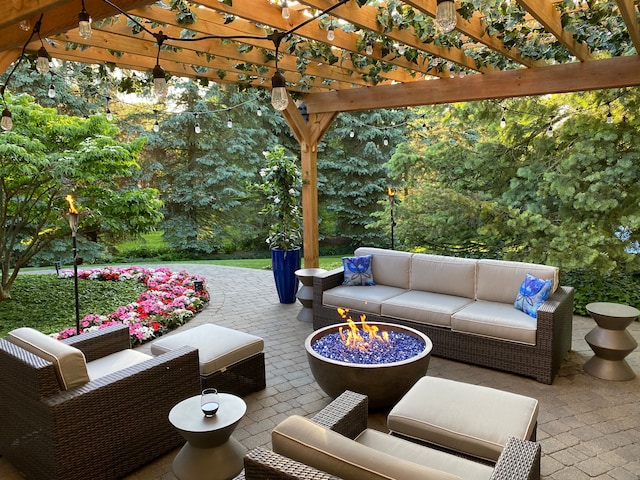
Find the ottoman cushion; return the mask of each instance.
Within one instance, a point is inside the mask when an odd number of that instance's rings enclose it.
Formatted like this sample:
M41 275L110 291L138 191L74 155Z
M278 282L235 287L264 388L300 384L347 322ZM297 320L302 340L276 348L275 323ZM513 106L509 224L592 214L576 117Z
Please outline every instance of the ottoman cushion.
M163 337L152 344L151 351L155 356L185 346L190 346L199 350L200 375L206 376L226 368L240 361L262 352L264 348L264 342L262 338L251 334L211 324L204 324L185 331Z
M426 376L419 380L389 413L387 421L388 428L394 433L421 440L458 452L496 462L509 437L513 436L525 440L534 439L538 410L538 401L532 398L491 388L439 378Z

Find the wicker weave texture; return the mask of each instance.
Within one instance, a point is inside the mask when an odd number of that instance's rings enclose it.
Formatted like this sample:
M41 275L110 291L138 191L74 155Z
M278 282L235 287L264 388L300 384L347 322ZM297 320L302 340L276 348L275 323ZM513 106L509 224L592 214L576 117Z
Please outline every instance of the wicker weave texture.
M574 292L572 287L559 287L556 291L538 310L536 345L529 345L493 338L459 332L446 328L354 310L350 311L354 319L362 314L366 315L368 321L394 323L413 328L429 336L433 344L432 354L437 356L531 377L542 383L551 384L566 354L570 350L572 332L573 298ZM313 325L315 329L342 322L334 307L322 305L322 297L325 290L342 284L343 273L341 268L314 277Z
M58 383L51 364L5 341L0 342L0 421L3 427L0 431L0 453L28 478L61 480L110 479L119 478L185 442L168 421L168 413L176 403L200 392L198 355L197 350L187 347L156 357L67 391L58 391L50 386ZM112 347L103 348L98 345L103 335L107 344L119 343L113 337L122 337L121 329L108 327L82 342L71 342L82 348L92 346L95 352L110 352ZM25 378L30 386L22 388Z
M219 392L230 393L239 396L243 396L256 391L263 390L266 386L265 363L264 351L252 356L238 362L228 367L223 371L215 372L207 376L201 376L201 384L202 388L216 388Z

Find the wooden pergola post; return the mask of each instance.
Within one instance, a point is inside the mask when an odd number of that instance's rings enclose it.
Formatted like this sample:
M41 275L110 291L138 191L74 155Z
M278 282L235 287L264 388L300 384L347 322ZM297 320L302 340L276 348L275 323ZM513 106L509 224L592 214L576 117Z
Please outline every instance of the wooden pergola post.
M299 143L301 150L302 194L303 226L303 240L304 268L315 268L319 266L318 194L317 169L317 158L318 144L340 112L332 112L309 115L308 121L303 117L294 102L290 100L289 105L282 113Z

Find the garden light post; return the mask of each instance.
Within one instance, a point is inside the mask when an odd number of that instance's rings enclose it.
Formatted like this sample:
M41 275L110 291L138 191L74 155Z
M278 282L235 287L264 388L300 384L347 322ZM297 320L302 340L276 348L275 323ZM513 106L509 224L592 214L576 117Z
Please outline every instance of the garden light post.
M72 196L71 195L67 195L66 199L69 204L69 216L68 218L72 236L72 249L74 273L74 283L75 305L76 335L79 335L80 331L79 297L78 288L78 275L77 238L78 220L79 214Z
M390 204L391 236L391 249L394 250L394 228L396 224L394 218L394 202L395 192L392 187L388 187L387 192L389 199Z

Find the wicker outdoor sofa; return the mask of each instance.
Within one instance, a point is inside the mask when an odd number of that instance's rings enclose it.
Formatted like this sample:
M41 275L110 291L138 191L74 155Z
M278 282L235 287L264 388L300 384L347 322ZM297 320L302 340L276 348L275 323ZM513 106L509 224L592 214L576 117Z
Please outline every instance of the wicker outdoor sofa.
M571 348L574 291L572 287L558 286L558 268L534 264L493 260L480 260L403 252L362 246L354 254L358 256L372 255L374 286L344 286L344 268L315 275L313 286L313 328L317 329L344 321L336 311L336 307L349 308L351 317L356 321L365 313L367 321L396 323L414 328L429 336L433 344L432 354L438 356L531 377L542 383L551 384L566 354ZM537 311L537 320L514 308L514 301L527 272L553 281L553 292Z
M295 418L290 417L277 426L272 437L275 451L259 448L249 451L244 460L245 470L235 480L318 480L407 479L423 478L440 479L538 480L540 476L541 447L539 443L510 437L503 451L495 465L481 465L469 459L437 450L367 428L368 408L367 397L347 390L327 406L306 423L309 433L308 438L304 423L298 418L296 423L301 424L302 428L286 429L280 426ZM313 441L311 432L318 429L328 431L326 437L321 432ZM340 445L335 445L336 433L340 435ZM369 434L378 439L372 445ZM283 435L289 436L282 441L278 437Z
M168 421L168 413L175 404L200 392L198 353L196 349L186 347L155 357L130 349L129 327L117 325L64 340L58 346L63 349L73 346L84 354L89 381L72 381L70 377L77 376L76 365L64 364L59 356L50 361L29 351L30 345L19 346L14 339L0 339L0 453L28 479L59 480L113 479L120 478L185 442ZM73 370L61 380L60 367ZM112 371L95 379L93 373ZM53 344L56 354L61 351Z

